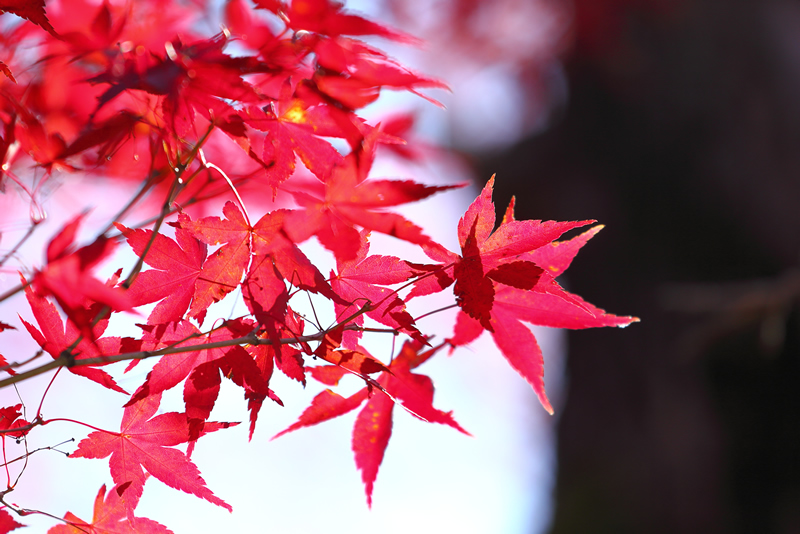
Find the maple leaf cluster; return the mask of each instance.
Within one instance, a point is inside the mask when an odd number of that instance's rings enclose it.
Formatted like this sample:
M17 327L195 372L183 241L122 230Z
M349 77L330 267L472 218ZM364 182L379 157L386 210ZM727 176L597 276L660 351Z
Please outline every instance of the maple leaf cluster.
M211 37L196 31L199 16L211 10L200 0L192 13L179 3L156 0L94 3L84 0L38 0L0 1L0 10L26 20L8 26L0 40L1 68L7 79L0 86L0 185L14 188L38 210L47 184L55 177L64 184L74 176L138 183L138 192L88 244L80 245L87 213L74 217L49 241L43 266L20 273L20 285L3 296L23 291L29 307L6 321L19 323L50 361L0 355L1 387L56 369L51 384L62 369L119 393L122 416L119 430L93 428L70 457L108 459L113 488L98 491L91 524L68 512L49 532L169 532L164 526L135 514L149 476L229 510L230 506L209 489L190 457L201 436L238 424L210 420L224 379L241 389L248 410L250 438L266 401L283 404L270 382L276 369L304 386L309 378L333 389L348 374L365 386L347 397L326 388L284 433L332 419L363 406L355 421L351 444L369 501L391 435L393 413L397 405L420 420L447 425L466 434L450 413L433 407L434 381L415 370L434 355L466 345L488 330L505 359L532 386L545 410L554 413L545 393L543 355L528 324L571 329L631 324L636 318L611 315L562 288L556 280L601 225L562 241L563 234L594 222L516 221L512 203L497 226L491 179L456 225L460 252L449 251L394 208L464 185L432 185L370 176L376 153L386 147L401 157L416 158L418 153L404 147L410 116L372 125L361 111L387 89L407 91L436 102L419 91L447 87L441 81L412 71L362 39L369 36L413 44L414 38L371 21L330 0L226 0L222 32ZM434 346L433 332L422 331L407 307L408 302L450 289L459 311L451 335ZM22 403L0 408L0 439L29 440L36 427L56 422L89 425L83 421L43 418L40 399L38 411L23 418ZM423 262L369 252L374 232L414 245L431 261ZM143 383L129 393L103 367L128 360L126 371L150 357L156 360ZM383 362L362 345L366 333L404 335L400 353ZM136 255L136 263L101 281L96 271L122 245ZM310 292L336 317L329 327L301 312L297 301ZM326 276L301 248L313 237L328 251L336 265ZM207 321L211 305L239 298L247 312L224 320ZM160 413L162 393L182 386L184 411ZM112 319L134 318L136 334L125 337L104 335ZM0 509L0 534L19 526L4 509ZM27 512L2 500L16 486L10 474L0 500L10 511ZM133 213L149 215L145 223L133 223ZM252 219L248 206L264 213Z

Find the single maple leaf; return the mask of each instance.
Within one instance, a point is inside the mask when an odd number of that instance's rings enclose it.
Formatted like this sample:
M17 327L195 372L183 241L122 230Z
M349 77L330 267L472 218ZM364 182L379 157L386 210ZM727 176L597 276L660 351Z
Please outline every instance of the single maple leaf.
M93 518L91 523L87 523L70 512L65 513L64 519L68 524L54 526L48 530L46 534L78 534L82 533L99 534L174 534L166 527L150 519L138 517L129 518L126 513L120 493L124 494L125 490L120 486L116 486L106 493L106 486L102 485L94 501Z
M6 534L18 528L26 526L15 521L13 517L4 509L6 507L0 507L0 534Z
M45 10L45 0L0 0L0 14L7 12L12 13L33 23L39 26L56 38L60 38L58 34L52 26L47 18Z
M295 172L295 154L311 172L321 180L325 181L335 167L342 164L344 157L328 142L319 137L313 118L307 111L308 106L301 100L288 97L284 100L271 102L269 106L247 108L248 114L245 120L247 124L258 130L266 133L260 163L264 166L268 185L274 190Z
M101 337L108 323L107 318L97 322L92 328L89 336L85 335L84 329L80 329L69 319L64 323L54 305L27 287L24 292L41 331L20 317L23 324L37 343L56 360L67 351L75 361L120 353L122 341L119 337ZM89 379L109 389L127 394L107 372L97 369L101 364L90 366L68 366L68 370L72 373ZM93 306L83 315L96 317L99 311L97 306Z
M543 291L557 291L551 284L539 284L544 270L532 261L521 259L521 255L537 249L550 243L568 230L589 224L594 221L579 221L565 222L530 220L524 221L515 220L511 211L495 231L495 208L491 198L494 181L492 176L479 196L470 206L459 222L458 235L462 253L453 270L455 281L454 291L458 303L465 312L480 322L489 331L493 328L489 320L494 298L494 287L497 283L525 290L533 290L538 287Z
M369 386L346 398L328 390L318 394L296 422L271 439L303 427L312 426L350 412L367 400L366 404L357 417L352 438L352 446L357 467L361 471L368 502L371 507L373 486L392 431L392 415L395 404L399 403L411 413L426 421L448 425L465 434L470 435L453 418L451 412L443 412L432 407L434 388L430 377L410 372L441 349L444 344L420 353L423 344L417 341L407 341L400 353L381 374L377 381L381 392L373 392ZM328 372L325 367L311 375L321 375L338 381L341 376L338 371ZM336 345L335 335L331 339L327 339L319 346L330 354L330 347Z
M135 509L141 496L146 478L145 471L171 487L194 495L231 511L232 507L213 494L201 477L198 469L182 451L171 447L190 441L189 424L186 414L173 412L156 415L162 395L156 394L147 397L125 408L120 427L120 432L96 431L80 442L76 451L69 456L76 458L89 458L102 459L110 456L109 464L112 478L119 487L118 491L122 507L128 519L133 520ZM205 425L204 434L231 424L220 424L221 426Z
M157 234L143 261L154 269L141 272L128 290L128 295L133 306L137 306L159 301L148 318L148 324L159 324L182 319L196 292L196 284L206 258L207 248L187 231L177 228L175 241L161 234ZM115 222L117 229L121 231L136 254L142 257L154 233L150 230L133 230ZM196 315L204 314L205 309L198 309Z
M634 317L612 315L584 301L578 296L565 291L559 287L557 292L551 289L542 291L526 290L508 285L495 285L496 289L488 319L492 336L498 348L513 368L530 383L545 410L552 415L553 409L546 395L544 381L544 364L542 352L532 332L523 322L547 327L577 329L610 326L623 327L639 320ZM520 256L525 261L533 262L543 268L538 284L555 284L553 278L561 274L569 265L581 247L603 227L597 226L571 239L564 241L554 241ZM461 311L457 318L454 334L448 341L453 347L468 344L479 336L485 328L482 322ZM513 220L513 208L506 212L506 220Z

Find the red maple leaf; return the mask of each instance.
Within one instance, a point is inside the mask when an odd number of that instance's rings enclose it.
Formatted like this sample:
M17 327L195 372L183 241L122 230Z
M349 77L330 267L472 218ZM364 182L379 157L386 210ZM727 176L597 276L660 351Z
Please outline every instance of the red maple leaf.
M405 304L395 292L383 286L404 283L418 273L406 262L394 256L369 255L369 232L362 232L362 244L356 257L350 261L337 261L338 274L331 273L331 287L348 305L335 303L336 317L341 320L351 316L368 304L369 308L365 314L380 323L412 336L424 343L424 339L414 325L414 320L406 310ZM361 336L361 331L348 331L344 333L343 344L349 348L354 348ZM351 324L362 326L364 322L363 315L358 315Z
M206 258L206 246L193 237L189 232L178 228L176 232L177 242L161 234L157 234L143 261L153 268L139 274L127 292L133 307L159 301L148 318L148 324L158 324L181 320L196 293L196 284ZM117 229L121 231L136 254L141 257L144 253L154 234L151 230L133 230L115 222ZM195 310L195 316L204 315L205 309L198 306Z
M289 27L296 31L303 30L330 36L349 35L375 35L403 42L416 42L415 38L401 32L390 29L357 15L343 11L341 3L325 0L293 0L290 6L286 6L283 0L254 0L257 6L277 14L281 14Z
M73 218L50 242L47 249L47 264L45 268L35 273L32 284L40 296L52 295L70 320L87 337L92 338L93 334L92 323L96 320L98 310L86 305L88 301L104 304L114 311L131 310L132 304L129 296L124 290L102 282L94 277L90 271L111 254L116 247L115 241L102 236L89 245L76 250L72 247L79 226L85 214Z
M29 422L22 418L21 407L22 409L22 404L16 404L18 405L0 408L0 430L8 431L14 428L18 428L30 424ZM6 435L15 438L19 438L28 433L31 429L12 432L5 432L0 434L0 438L4 439Z
M221 374L245 390L245 397L249 399L273 397L274 393L268 387L268 377L264 378L254 358L241 345L168 354L162 356L147 376L146 380L131 397L125 406L129 406L170 389L186 379L184 386L185 415L189 419L190 441L195 441L200 435L218 397L221 383ZM142 326L145 330L142 341L144 350L155 350L168 346L177 347L226 341L243 336L254 330L254 323L247 321L231 321L207 335L202 335L188 320L156 326ZM251 414L251 420L255 421L255 415Z
M0 534L6 534L18 528L26 526L15 521L11 515L3 508L5 507L0 507Z
M350 261L355 258L361 245L361 238L356 226L386 234L415 244L434 246L433 241L423 233L422 229L398 214L381 210L386 208L420 200L436 193L462 186L427 186L411 181L366 179L374 157L375 143L381 132L375 130L365 139L360 148L348 155L343 166L337 167L325 183L305 183L302 190L288 190L302 209L292 211L286 214L285 233L298 244L315 234L323 246L335 254L337 261Z
M476 319L489 331L493 328L489 320L493 303L496 283L527 290L559 292L550 278L549 283L542 283L543 269L533 261L522 259L522 255L537 249L550 243L568 230L589 224L593 221L562 222L533 220L517 221L513 218L513 210L509 212L495 231L495 208L491 198L494 180L492 176L479 196L471 205L458 223L458 236L462 251L461 257L456 261L453 272L455 279L454 291L458 303L467 314Z
M118 337L101 337L108 324L108 318L98 321L92 328L89 337L70 320L63 322L60 315L54 305L46 299L38 295L29 288L25 288L25 295L41 331L20 317L23 324L37 343L55 359L65 354L70 354L75 361L120 353L122 339ZM97 366L67 366L70 372L96 382L109 389L127 394L108 373L96 368ZM100 311L97 306L92 306L82 315L96 317Z
M453 418L451 412L443 412L432 407L434 388L430 377L410 372L438 352L442 345L421 353L422 344L416 341L408 341L388 368L383 371L377 381L386 394L376 392L370 396L371 387L364 388L349 397L345 398L329 390L325 390L314 398L311 405L303 413L297 422L276 435L273 439L292 431L326 421L352 411L368 399L366 404L357 417L353 432L352 443L357 468L361 470L369 507L372 501L372 490L391 435L393 410L396 402L425 421L448 425L465 434L470 435ZM323 371L313 375L327 375L328 381L345 370L325 372L328 367L322 367Z
M137 517L129 518L123 505L123 500L119 495L125 493L125 489L118 485L106 493L106 486L102 485L94 501L93 518L91 523L87 523L70 512L65 513L64 520L69 524L63 525L57 525L49 529L47 534L78 534L82 533L99 534L174 534L166 527L150 519Z
M544 379L544 364L541 350L532 332L523 322L548 327L576 329L610 326L623 327L639 320L634 317L612 315L586 302L578 296L567 292L559 287L557 291L552 290L553 279L567 269L580 248L603 227L596 226L569 240L552 242L520 256L521 260L533 262L543 269L538 284L551 284L551 289L532 291L506 285L497 285L489 315L490 331L497 346L513 368L531 384L545 410L552 414L553 410L545 392ZM470 317L462 311L457 318L454 335L448 341L454 346L465 345L479 336L485 328L481 322ZM514 219L511 208L506 214L506 220Z
M0 0L0 14L5 12L12 13L33 23L43 28L53 36L59 39L59 36L47 18L45 10L45 0Z
M132 520L134 516L133 512L139 502L147 476L143 470L171 487L194 495L231 511L231 507L208 489L197 468L182 451L171 447L190 440L189 424L186 414L173 412L154 416L160 404L161 394L155 394L125 408L120 427L120 432L99 431L93 432L79 443L77 450L69 456L76 458L105 458L110 456L109 464L112 478L118 486L117 492L127 517ZM203 433L230 426L230 423L206 423Z
M241 281L243 270L251 265L242 284L245 302L258 321L274 330L273 323L281 321L286 313L286 306L289 297L285 282L289 281L294 286L335 299L335 295L322 275L298 247L287 238L283 231L286 210L275 210L266 214L251 227L233 202L227 202L223 209L224 218L208 217L194 221L182 213L177 226L208 245L224 244L206 260L198 274L190 315L202 317L201 313L212 303L217 301L237 287Z
M311 172L323 181L329 176L335 166L342 164L343 159L340 153L328 142L318 136L329 132L318 131L319 125L315 124L315 114L309 112L307 104L301 100L287 97L262 108L253 106L247 109L246 123L258 130L266 133L260 162L264 167L267 177L267 184L274 190L295 172L295 153Z
M319 90L351 110L361 108L377 99L381 88L386 87L405 90L423 97L435 104L441 106L439 102L420 94L416 89L424 87L448 89L447 85L441 81L414 73L391 59L385 54L377 49L357 40L340 37L336 39L320 39L315 47L318 65L323 69L314 74L314 82Z
M491 198L494 180L493 176L459 221L458 234L462 255L455 254L436 244L422 246L427 255L442 263L438 265L411 265L419 270L419 278L408 298L441 291L455 281L454 294L461 309L453 336L449 341L454 347L474 340L484 329L491 332L498 347L512 366L531 384L545 409L552 414L552 408L544 390L542 353L532 333L519 320L539 325L568 328L583 328L605 326L625 326L639 319L611 315L587 303L577 296L564 290L555 280L569 265L580 247L598 231L597 227L569 241L561 242L554 241L566 231L589 224L594 221L557 222L533 220L517 221L514 216L514 199L510 204L499 226L495 230L495 208Z

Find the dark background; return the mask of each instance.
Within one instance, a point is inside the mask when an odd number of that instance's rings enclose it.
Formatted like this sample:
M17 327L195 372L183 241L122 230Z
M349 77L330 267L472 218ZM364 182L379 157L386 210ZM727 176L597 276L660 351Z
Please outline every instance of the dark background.
M600 329L569 334L568 399L558 424L558 472L553 533L733 532L800 533L800 316L797 305L800 277L797 267L800 224L800 1L692 1L576 0L571 42L563 57L569 90L568 101L551 120L550 127L504 151L478 159L479 176L499 175L494 201L502 208L515 193L518 218L572 220L593 217L608 226L582 253L567 274L567 287L610 312L643 319L625 330Z

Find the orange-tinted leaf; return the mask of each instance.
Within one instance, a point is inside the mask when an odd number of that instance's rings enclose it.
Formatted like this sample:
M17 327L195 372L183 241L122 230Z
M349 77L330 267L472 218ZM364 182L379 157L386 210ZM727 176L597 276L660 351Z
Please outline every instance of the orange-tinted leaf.
M342 350L338 348L341 343L344 330L342 326L327 333L314 354L317 357L362 377L371 374L384 371L389 372L389 369L379 361L370 355L357 350Z

